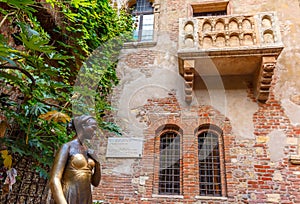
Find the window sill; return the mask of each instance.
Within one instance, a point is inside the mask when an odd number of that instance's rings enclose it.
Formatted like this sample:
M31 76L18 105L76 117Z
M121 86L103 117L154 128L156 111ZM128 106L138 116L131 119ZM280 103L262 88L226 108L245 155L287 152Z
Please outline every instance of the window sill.
M220 200L225 201L229 198L225 197L221 197L207 196L195 196L196 199L203 200Z
M171 198L176 199L182 199L185 197L182 195L164 195L152 194L152 198L168 198L173 199Z
M123 47L124 49L139 48L143 48L152 47L156 46L157 42L151 41L147 41L149 42L128 42L124 43Z

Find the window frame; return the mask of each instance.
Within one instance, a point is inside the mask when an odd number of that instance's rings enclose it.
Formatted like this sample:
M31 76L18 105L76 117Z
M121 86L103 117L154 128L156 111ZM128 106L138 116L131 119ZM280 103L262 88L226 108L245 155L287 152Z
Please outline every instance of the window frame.
M155 153L154 159L154 163L153 168L154 172L153 176L152 195L152 197L163 198L170 198L183 199L183 151L183 130L178 126L179 125L166 123L167 124L162 125L155 130L154 147L154 155ZM179 141L180 149L180 193L178 194L165 194L159 193L159 181L160 161L160 140L161 136L165 134L167 132L171 132L171 131L176 133L180 138L180 143Z
M159 136L160 140L159 141L159 163L158 182L158 195L168 195L181 195L182 193L182 143L182 138L181 134L177 131L173 129L167 129L163 131L162 131ZM160 190L161 181L160 176L161 178L161 167L162 159L161 161L162 156L161 151L161 147L162 137L167 136L168 133L176 134L179 138L178 144L179 146L179 150L177 150L179 153L180 154L175 156L179 156L179 164L178 171L179 169L179 174L175 176L179 176L179 181L178 179L179 185L179 192L177 193L172 192L172 193L161 192ZM174 177L174 175L170 177L174 178ZM168 159L170 159L169 157Z
M210 124L204 124L199 127L199 128L195 130L195 134L194 134L197 139L197 157L196 165L198 181L199 192L197 197L201 198L202 197L207 197L220 198L227 197L227 186L226 181L225 160L225 152L224 147L223 134L222 130L218 127L214 125ZM201 134L209 132L217 136L218 140L219 158L219 164L220 162L219 168L220 174L221 194L219 195L212 195L210 194L202 195L200 186L201 184L201 180L199 158L199 146L198 142L199 140L198 138Z
M225 16L226 15L230 15L233 13L231 1L229 0L224 1L220 0L217 0L213 1L198 3L193 3L189 4L188 9L188 16L191 17L210 16L223 15L225 15L217 12L226 12ZM206 15L210 13L212 14L210 15Z
M133 36L134 38L136 31L137 33L137 39L134 39L135 42L152 42L154 39L154 27L155 23L154 8L153 2L149 0L140 0L142 1L146 1L150 3L152 7L152 10L138 11L136 7L137 7L137 1L135 0L136 1L131 1L128 8L133 10L130 12L132 16L132 18L134 18L138 17L139 20L138 20L136 28L134 30ZM152 30L143 30L145 16L149 16L151 15L153 19L152 22ZM151 38L152 39L147 39L147 35L146 34L146 39L143 39L144 35L143 36L143 31L152 31ZM134 26L136 23L137 22L134 22ZM151 25L150 23L149 25Z

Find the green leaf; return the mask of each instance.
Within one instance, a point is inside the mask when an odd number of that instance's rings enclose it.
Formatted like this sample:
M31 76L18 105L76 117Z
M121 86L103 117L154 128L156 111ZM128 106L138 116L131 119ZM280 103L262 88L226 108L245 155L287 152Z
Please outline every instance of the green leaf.
M13 153L29 156L35 161L37 171L42 172L41 175L46 175L44 169L51 166L53 159L53 152L62 144L70 140L72 135L66 135L66 127L58 122L41 120L38 116L51 110L68 114L72 107L77 105L80 112L95 112L102 128L120 134L119 128L115 124L102 121L107 111L113 110L107 99L113 87L118 81L115 71L115 62L121 47L116 43L109 43L109 39L125 35L124 32L132 30L131 17L124 12L117 13L109 4L108 0L74 0L68 1L46 0L60 15L60 21L55 27L50 23L52 19L42 19L35 17L34 8L45 4L33 5L37 2L33 0L0 0L10 5L9 11L0 10L1 14L15 13L7 18L8 24L14 26L12 30L20 32L18 39L22 41L24 47L20 51L7 45L7 39L0 35L0 61L2 65L8 64L22 68L34 78L36 86L30 87L31 82L23 73L13 70L1 70L1 80L0 89L21 97L10 101L8 106L0 106L1 113L8 117L13 130L6 133L5 139L0 142L10 147ZM70 99L73 94L72 86L81 67L85 69L82 78L82 93L78 100ZM82 66L90 55L97 56L96 59L92 59L89 66ZM87 99L95 98L96 106L86 105ZM48 15L43 9L39 9L39 16ZM92 79L93 88L89 87L92 83L86 83ZM116 41L121 44L122 39Z
M0 58L2 61L6 61L9 62L10 65L13 66L17 67L17 64L12 60L8 58L0 56Z
M37 11L31 7L30 6L34 5L35 1L33 0L1 0L1 1L6 3L12 7L18 9L22 10L28 13Z

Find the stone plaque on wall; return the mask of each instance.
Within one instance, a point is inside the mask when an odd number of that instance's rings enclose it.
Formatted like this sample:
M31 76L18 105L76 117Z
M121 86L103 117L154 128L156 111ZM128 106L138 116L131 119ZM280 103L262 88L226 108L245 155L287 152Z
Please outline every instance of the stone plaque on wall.
M108 143L107 148L106 157L115 158L141 158L142 156L143 143L143 139L135 138L120 138L115 137L113 138L108 138Z

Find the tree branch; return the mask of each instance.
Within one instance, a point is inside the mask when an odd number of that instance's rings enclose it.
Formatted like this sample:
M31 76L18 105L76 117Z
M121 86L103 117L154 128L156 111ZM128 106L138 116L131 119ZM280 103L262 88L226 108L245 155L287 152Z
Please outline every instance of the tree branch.
M30 88L31 90L33 85L34 87L36 84L34 77L27 71L21 68L14 66L6 66L0 65L0 69L10 69L17 70L23 73L24 74L29 78L30 78L31 82L32 82L30 86Z
M16 13L16 11L9 13L5 15L5 16L0 23L0 28L1 28L8 16L12 15Z
M52 106L57 108L61 108L61 106L55 104L49 103L45 101L38 99L37 98L38 101L46 105Z

